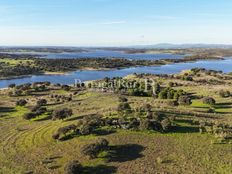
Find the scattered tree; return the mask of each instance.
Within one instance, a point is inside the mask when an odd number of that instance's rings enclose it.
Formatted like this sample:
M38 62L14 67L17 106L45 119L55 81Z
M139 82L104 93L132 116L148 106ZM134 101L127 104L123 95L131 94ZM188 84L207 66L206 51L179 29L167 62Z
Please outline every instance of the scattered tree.
M16 104L18 106L24 106L28 103L27 102L25 99L21 99L17 101Z
M71 116L73 114L72 109L64 108L62 109L58 109L53 111L52 116L53 120L59 119L63 119L62 120L66 118Z
M78 162L80 161L75 161L77 160L68 162L64 168L64 170L65 174L78 174L82 173L82 165Z

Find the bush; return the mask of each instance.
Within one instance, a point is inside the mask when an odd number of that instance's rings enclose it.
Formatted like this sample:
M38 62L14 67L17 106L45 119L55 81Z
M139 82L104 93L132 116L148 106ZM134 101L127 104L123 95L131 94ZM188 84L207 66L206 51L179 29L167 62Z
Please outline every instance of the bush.
M167 99L167 91L166 90L162 90L158 95L158 98L161 99Z
M125 102L124 103L120 103L118 106L118 110L119 112L130 111L131 109L130 105L128 104L130 103Z
M127 102L129 100L125 97L121 96L119 98L119 102Z
M40 106L45 106L47 104L47 100L45 99L41 99L37 101L37 105Z
M39 115L43 114L47 112L47 108L44 107L40 107L35 111L37 115Z
M169 87L173 87L174 85L174 83L173 82L169 82L168 85Z
M193 78L190 76L184 76L183 75L182 80L189 81L193 81Z
M58 129L56 133L52 135L52 138L56 140L58 140L61 136L62 134L66 136L66 134L71 132L72 131L76 131L77 130L77 126L73 124L71 125L65 126Z
M21 99L17 101L16 104L18 106L24 106L28 103L27 102L25 99Z
M84 135L88 135L92 133L93 129L93 127L92 127L88 124L84 124L84 126L83 124L79 130L80 134Z
M163 120L162 119L161 124L162 128L164 132L166 132L170 130L172 126L171 121L167 118Z
M52 135L52 138L56 140L58 140L60 136L60 134L58 133L56 133Z
M62 134L66 135L67 133L71 131L75 131L77 127L75 127L77 126L73 124L71 125L65 126L58 129L57 133L60 135Z
M146 112L150 112L152 108L153 107L149 104L145 104L142 106L142 110Z
M62 89L66 91L70 91L71 89L71 87L67 85L62 85L61 88Z
M178 100L178 103L181 105L191 105L192 103L191 98L190 97L185 95L186 96L180 96Z
M108 148L109 143L106 139L102 138L101 138L97 140L97 144L103 149L104 149L104 150Z
M47 112L47 108L39 106L40 105L38 105L34 106L32 109L31 107L31 111L36 113L38 115L45 114L43 113Z
M142 130L151 130L152 129L152 125L149 119L143 119L145 120L141 120L139 125L139 129Z
M71 161L69 162L68 162L64 168L64 170L65 174L78 174L82 173L82 165L77 161Z
M164 116L165 118L165 115L161 113L157 113L153 114L153 115L152 119L157 122L160 122L161 121Z
M203 101L204 104L215 105L216 103L215 99L211 97L205 97L204 96Z
M62 120L66 118L71 116L73 114L71 109L65 108L63 109L58 109L54 111L53 110L52 116L53 120L59 119L63 119Z
M11 88L15 88L16 86L16 84L11 84L7 87Z
M92 159L96 158L99 153L99 148L98 150L97 144L93 143L93 144L86 145L82 148L81 152L82 150L82 154L87 156L91 159Z
M133 118L132 121L131 119L128 125L128 128L131 129L137 130L140 124L140 123L137 119Z
M36 113L32 112L24 114L23 118L27 120L29 120L36 117L37 116Z
M230 91L227 91L221 90L220 89L219 94L222 98L226 98L231 96L231 95Z
M85 145L82 149L82 153L87 156L88 156L92 159L96 158L100 152L104 151L108 149L108 146L109 142L105 139L98 139L96 143L88 144L90 145Z

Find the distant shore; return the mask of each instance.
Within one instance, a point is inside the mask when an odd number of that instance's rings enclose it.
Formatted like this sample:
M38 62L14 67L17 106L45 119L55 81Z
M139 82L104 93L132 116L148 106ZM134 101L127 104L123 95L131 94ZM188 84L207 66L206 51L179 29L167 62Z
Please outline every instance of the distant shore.
M84 67L79 69L75 69L65 72L50 72L48 71L39 73L23 75L16 76L0 77L0 80L10 80L15 79L28 77L38 75L62 75L77 71L105 71L121 69L136 67L143 66L143 65L137 65L139 66L133 65L135 66L128 66L112 68L98 68ZM226 59L220 56L212 56L208 57L198 56L186 56L185 58L181 59L163 59L154 61L154 63L149 65L144 65L145 66L151 67L152 66L159 66L171 64L177 63L175 64L182 63L195 62L203 60L222 60Z

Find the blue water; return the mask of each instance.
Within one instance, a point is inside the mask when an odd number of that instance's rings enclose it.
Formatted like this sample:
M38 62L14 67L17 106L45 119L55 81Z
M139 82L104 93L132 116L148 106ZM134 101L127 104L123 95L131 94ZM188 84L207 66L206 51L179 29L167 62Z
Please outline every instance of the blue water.
M128 54L122 51L118 51L100 50L90 50L87 52L68 53L67 52L61 53L54 53L36 52L12 52L10 53L17 54L32 54L41 55L43 59L44 58L55 59L68 58L66 59L75 58L123 58L139 60L151 60L170 59L179 59L184 57L187 55L170 54L166 53L158 54Z
M101 79L107 77L118 77L118 76L122 77L131 74L136 73L140 73L163 74L173 74L178 73L184 70L191 69L196 67L209 69L218 70L222 71L226 73L232 72L232 58L227 58L229 59L221 60L216 60L202 61L186 63L173 64L160 66L146 67L140 67L128 68L117 70L112 70L102 71L104 70L96 71L77 71L63 75L35 75L27 77L15 79L7 80L0 80L0 88L3 88L8 86L9 84L14 83L18 84L29 83L37 82L42 81L49 81L53 83L70 84L74 84L75 80L76 79L80 79L82 81L94 80Z

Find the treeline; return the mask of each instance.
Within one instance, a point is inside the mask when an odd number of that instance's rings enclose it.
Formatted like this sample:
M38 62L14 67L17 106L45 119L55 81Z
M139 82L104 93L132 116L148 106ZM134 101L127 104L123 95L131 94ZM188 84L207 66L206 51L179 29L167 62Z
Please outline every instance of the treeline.
M117 58L112 59L104 58L82 58L80 59L35 59L35 64L43 70L46 71L52 71L50 72L59 71L69 71L87 68L100 69L124 68L128 67L139 66L147 66L152 64L155 65L160 63L157 61L152 61L136 60L132 60Z
M12 66L4 62L3 61L0 65L0 77L6 77L26 75L37 74L47 72L63 72L79 70L90 68L93 69L105 69L124 68L138 66L146 66L157 65L161 63L159 61L139 60L131 60L119 58L110 59L108 58L92 58L70 59L47 59L30 57L30 54L23 58L24 57L20 55L16 55L6 54L7 55L0 55L0 59L3 56L6 58L14 60L31 60L33 62L24 64L22 63Z
M16 66L12 66L4 67L4 68L0 66L0 77L5 77L20 76L25 75L38 74L43 72L40 69L40 68L34 66L24 65L18 65Z
M73 47L40 47L42 48L38 47L10 47L12 48L6 47L0 47L0 51L3 52L42 52L55 53L72 52L78 52L87 51L86 49Z

